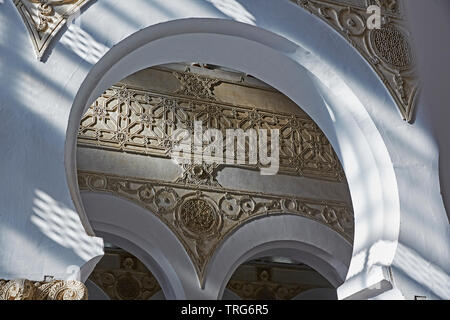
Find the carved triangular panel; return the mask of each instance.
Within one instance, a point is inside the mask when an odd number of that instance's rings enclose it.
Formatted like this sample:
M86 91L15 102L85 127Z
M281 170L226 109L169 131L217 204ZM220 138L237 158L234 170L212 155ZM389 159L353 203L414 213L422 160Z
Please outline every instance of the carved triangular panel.
M83 6L91 0L14 0L14 3L20 13L29 32L36 55L40 61L52 40L64 25L69 17L77 13L81 8Z
M414 110L420 85L410 38L409 37L407 23L402 14L403 3L398 0L290 0L309 12L319 17L347 39L351 45L356 48L372 67L386 86L397 105L399 111L404 120L410 123L414 121ZM375 4L381 8L381 28L369 29L367 22L372 13L367 12L367 5Z

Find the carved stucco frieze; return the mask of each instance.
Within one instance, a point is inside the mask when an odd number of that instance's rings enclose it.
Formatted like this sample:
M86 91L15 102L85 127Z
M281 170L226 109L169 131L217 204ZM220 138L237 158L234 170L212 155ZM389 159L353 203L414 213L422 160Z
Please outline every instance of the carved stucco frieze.
M48 282L32 281L24 279L10 280L4 280L0 279L0 300L87 300L88 296L87 289L84 284L78 281L72 280L65 281L61 280L57 280Z
M68 18L76 13L91 0L14 0L14 3L20 14L29 32L35 53L38 59L42 59L45 52L48 48L52 40L65 24Z
M231 279L226 287L244 300L290 300L299 294L307 290L319 288L321 286L310 284L299 284L294 281L290 283L275 281L272 280L272 268L264 268L256 268L256 280L252 281L250 280L243 280Z
M214 163L211 164L204 163L200 164L181 164L182 172L181 177L177 178L176 182L191 185L206 185L218 187L220 186L219 182L216 180L216 176L219 165Z
M353 237L353 214L351 206L344 202L327 200L322 200L283 196L253 192L230 190L222 187L190 185L182 183L124 177L96 172L78 171L80 189L88 191L110 193L130 200L145 208L151 212L169 227L180 240L195 265L201 285L203 283L204 273L211 258L215 251L225 238L240 226L254 219L266 216L283 214L296 215L308 218L323 224L340 234L351 244Z
M377 0L345 1L317 0L290 0L324 21L347 39L369 63L381 79L393 97L404 120L409 122L413 121L415 107L419 86L415 60L405 21L399 10L400 2L396 0ZM377 4L382 10L382 24L381 29L368 29L367 24L368 17L372 14L366 12L369 4Z
M245 106L235 105L166 93L148 91L121 86L114 86L98 98L82 118L78 134L78 146L84 146L147 155L155 157L170 158L173 147L184 142L186 132L193 134L195 121L201 121L203 132L209 129L219 129L225 138L227 129L241 129L245 131L249 129L280 129L280 164L279 173L325 180L343 182L345 179L342 167L331 145L319 127L307 115L296 115L251 108ZM214 162L221 164L212 166L183 166L183 176L179 178L186 183L216 185L214 174L224 166L231 166L252 169L260 169L259 164L252 165L246 159L245 164L230 163L227 158ZM226 156L226 141L222 155ZM191 88L189 92L195 91Z
M331 288L320 280L304 282L305 272L312 272L311 268L304 266L296 266L277 264L248 262L240 265L229 281L226 287L244 300L289 300L306 290L321 288ZM156 278L140 260L122 249L106 249L103 258L88 278L105 292L111 300L147 300L162 290ZM237 274L244 269L245 279Z
M215 86L219 85L221 81L219 79L215 79L201 76L193 73L186 72L182 73L178 72L173 72L173 74L180 82L181 88L176 91L175 94L183 95L201 99L210 100L217 100L213 92Z
M153 274L149 271L141 261L132 255L122 250L110 250L105 252L105 258L112 260L119 259L118 266L103 266L101 261L88 278L97 285L109 296L111 300L147 300L162 289Z

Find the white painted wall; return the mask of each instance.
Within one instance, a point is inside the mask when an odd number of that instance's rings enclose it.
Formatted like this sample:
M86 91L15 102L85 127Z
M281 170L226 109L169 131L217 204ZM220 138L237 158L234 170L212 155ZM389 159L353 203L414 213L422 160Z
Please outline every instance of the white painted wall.
M288 1L262 0L213 0L143 1L98 0L85 10L78 25L72 25L53 46L45 63L35 60L26 29L11 1L2 4L0 15L2 32L0 38L0 112L3 124L0 128L0 204L0 278L24 277L37 280L49 273L63 278L67 265L80 265L101 253L101 241L86 235L92 233L85 215L76 182L75 139L80 117L86 107L106 88L139 69L164 63L199 60L240 70L254 75L287 95L310 115L327 135L343 164L349 184L356 218L355 246L347 281L338 290L339 298L376 296L393 286L400 296L410 299L416 294L435 298L449 298L449 228L439 186L449 184L445 168L439 181L439 156L448 135L445 122L436 120L442 110L421 99L415 123L411 126L402 121L388 92L368 65L348 43L318 19ZM442 95L441 104L448 105L448 96ZM394 274L394 282L390 279L389 266ZM429 20L440 21L439 14ZM178 20L186 18L203 18L199 20ZM431 81L446 83L444 78Z

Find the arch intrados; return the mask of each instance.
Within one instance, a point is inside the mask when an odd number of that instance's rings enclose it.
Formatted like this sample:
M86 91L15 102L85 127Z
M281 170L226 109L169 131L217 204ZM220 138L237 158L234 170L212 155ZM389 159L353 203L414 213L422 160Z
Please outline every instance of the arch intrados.
M65 155L67 176L72 197L87 231L92 233L84 211L77 183L75 157L77 128L82 115L89 106L104 90L132 73L148 67L174 62L197 61L219 65L249 73L279 90L300 106L318 125L330 141L343 165L349 186L355 214L355 232L354 255L367 248L372 239L384 239L397 242L400 216L397 183L388 151L374 121L355 94L346 84L345 78L320 58L324 53L313 54L300 45L268 31L233 21L203 18L178 20L151 26L137 32L114 47L93 67L83 83L75 99L70 115L66 141L66 151ZM351 47L348 52L339 53L354 55L356 65L367 69L367 63ZM393 260L396 246L391 246L388 252L384 253L388 260ZM355 167L368 173L369 179L361 180ZM371 81L379 90L380 82L374 73ZM328 49L325 42L323 50Z

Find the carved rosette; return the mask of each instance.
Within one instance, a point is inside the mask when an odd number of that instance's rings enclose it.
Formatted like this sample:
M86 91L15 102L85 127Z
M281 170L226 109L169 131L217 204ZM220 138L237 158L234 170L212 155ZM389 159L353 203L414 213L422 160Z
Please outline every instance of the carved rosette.
M185 197L179 205L176 214L175 221L175 225L181 229L185 236L194 239L206 239L219 235L222 224L222 218L218 213L218 209L214 201L200 192L199 192L192 196Z
M63 0L59 1L45 0L14 0L14 3L20 14L29 32L35 53L38 59L40 60L49 46L52 40L60 30L66 22L68 18L77 13L85 5L92 0Z
M109 193L130 200L154 213L157 217L169 227L180 240L195 265L201 284L203 284L204 273L211 257L223 240L240 226L254 219L270 215L278 215L283 214L296 215L308 218L323 224L340 234L348 241L352 242L354 225L352 207L344 202L325 200L319 200L259 193L255 192L231 190L221 187L194 185L156 180L123 177L97 172L78 171L80 190Z
M399 13L399 2L395 0L382 0L370 1L369 4L377 4L382 10L382 29L369 29L366 24L370 15L362 2L358 6L354 2L342 1L314 0L290 0L322 19L347 39L352 46L356 48L372 67L381 79L391 94L404 120L413 122L414 110L418 93L419 83L413 51L409 40L405 21Z
M87 289L83 283L73 280L65 281L59 280L48 282L40 282L23 279L17 280L0 280L0 300L87 300L88 294Z

